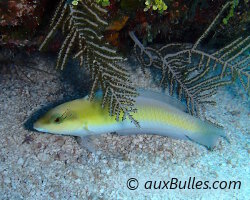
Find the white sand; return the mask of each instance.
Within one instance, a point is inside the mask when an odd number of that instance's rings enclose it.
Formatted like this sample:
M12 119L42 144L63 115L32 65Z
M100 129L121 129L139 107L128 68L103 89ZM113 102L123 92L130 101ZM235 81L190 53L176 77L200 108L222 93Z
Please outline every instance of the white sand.
M75 138L67 136L58 136L25 130L24 123L32 114L50 103L79 95L70 84L63 84L59 78L60 74L54 70L54 60L37 56L31 59L40 64L33 65L55 73L56 77L47 75L40 72L25 70L36 83L25 82L12 70L5 68L0 75L0 199L140 199L249 199L250 193L249 187L250 183L249 162L249 134L250 126L249 119L250 111L247 96L239 88L233 87L233 93L224 88L214 97L218 103L217 108L208 107L207 115L224 125L230 144L225 140L221 139L213 151L209 151L205 148L190 141L184 141L156 136L120 136L108 134L96 140L102 153L100 158L89 153L76 142ZM204 181L209 180L228 181L232 180L241 181L241 189L209 190L168 190L164 189L158 190L144 190L144 183L149 180L156 181L167 181L174 177L184 181L193 176L198 180ZM139 86L155 88L154 84L144 77L139 71L132 77L138 81ZM131 192L126 186L127 180L132 177L138 179L139 187ZM83 86L78 85L78 90Z

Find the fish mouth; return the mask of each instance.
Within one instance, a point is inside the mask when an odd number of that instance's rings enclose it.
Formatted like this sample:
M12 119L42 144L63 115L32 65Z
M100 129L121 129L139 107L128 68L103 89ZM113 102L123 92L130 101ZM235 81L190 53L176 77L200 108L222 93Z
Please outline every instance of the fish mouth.
M43 128L41 128L37 122L35 124L34 122L33 128L38 131L41 132L48 132Z

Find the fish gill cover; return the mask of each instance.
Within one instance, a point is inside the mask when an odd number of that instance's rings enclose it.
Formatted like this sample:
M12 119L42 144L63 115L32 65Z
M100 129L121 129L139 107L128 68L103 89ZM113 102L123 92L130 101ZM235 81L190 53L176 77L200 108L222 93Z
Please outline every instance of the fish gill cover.
M176 43L168 44L160 48L146 47L136 36L136 28L129 30L129 35L134 43L134 51L137 58L141 64L143 72L146 67L159 69L162 73L161 85L168 88L171 96L177 95L179 99L185 101L189 112L191 114L206 120L203 114L207 104L215 105L214 101L209 100L209 97L216 93L218 87L234 83L238 79L243 87L249 94L249 84L250 80L249 67L249 57L250 37L241 37L216 51L212 52L205 51L200 48L202 41L208 36L211 31L228 11L232 12L232 6L236 6L235 1L228 1L222 8L218 14L202 35L198 38L194 44ZM56 66L63 69L71 56L80 61L80 66L86 66L91 73L93 82L90 94L90 101L99 87L103 90L103 94L102 106L109 105L110 115L116 115L119 121L121 113L124 119L127 117L139 127L138 123L133 117L133 112L137 112L134 106L134 98L138 95L135 88L129 79L129 72L123 68L121 63L124 61L125 57L120 54L115 47L108 43L103 32L113 26L108 23L108 17L113 14L108 12L107 6L112 7L112 4L103 1L87 0L83 0L71 1L61 0L51 21L49 33L40 47L40 50L44 50L55 34L59 29L64 35L64 40L59 52ZM125 26L127 18L120 23ZM226 16L226 20L229 20L232 14ZM153 5L151 9L156 10Z

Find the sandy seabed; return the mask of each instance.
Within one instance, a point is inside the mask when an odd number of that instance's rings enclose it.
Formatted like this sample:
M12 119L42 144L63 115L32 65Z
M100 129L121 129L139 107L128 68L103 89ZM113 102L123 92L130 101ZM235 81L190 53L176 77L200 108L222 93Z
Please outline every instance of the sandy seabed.
M249 148L250 113L249 100L245 92L236 86L222 89L213 97L217 103L217 107L208 107L206 115L224 126L230 143L221 138L213 151L209 151L205 148L193 142L173 139L165 137L145 135L129 136L120 136L113 134L103 135L95 140L99 155L94 155L78 144L75 138L70 136L62 136L39 133L29 129L31 122L27 121L38 111L56 102L77 98L82 95L81 88L89 88L88 81L84 80L77 82L65 82L69 77L76 76L69 73L61 73L54 70L54 58L37 55L32 58L27 58L27 65L45 70L51 73L50 75L23 67L24 72L34 83L28 80L23 74L17 73L14 67L0 66L0 199L118 199L249 199L250 195ZM162 187L164 186L163 181L167 182L173 178L183 181L188 181L189 177L195 177L197 181L241 181L241 189L154 189L145 189L145 182L150 181L162 182ZM144 76L138 68L133 74L132 79L136 80L136 84L141 87L157 89L149 74ZM139 185L136 190L128 190L127 181L131 178L137 178ZM131 187L135 187L137 182L131 181ZM67 66L72 68L77 66Z

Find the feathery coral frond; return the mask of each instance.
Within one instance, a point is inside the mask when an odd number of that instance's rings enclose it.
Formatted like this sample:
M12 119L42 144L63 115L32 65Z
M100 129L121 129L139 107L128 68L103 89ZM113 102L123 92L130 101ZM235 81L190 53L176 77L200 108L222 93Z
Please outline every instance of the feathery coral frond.
M191 45L171 44L165 46L158 50L147 47L143 47L133 32L129 32L131 37L135 43L135 54L140 62L143 69L152 66L162 71L161 85L165 84L165 87L169 87L169 94L172 95L177 94L180 100L184 97L188 109L191 114L202 118L200 111L203 110L206 104L214 104L214 102L207 100L216 92L216 88L228 84L232 83L232 78L227 76L222 78L221 76L223 68L219 71L215 71L212 66L215 62L217 66L225 65L225 61L218 61L218 58L199 50L193 49ZM227 62L225 67L229 66L230 62ZM230 65L232 67L236 70L236 66ZM243 63L247 60L246 58Z
M175 43L166 45L159 49L155 49L150 47L144 47L132 31L129 34L134 43L134 51L137 58L141 64L143 72L146 67L150 67L152 66L162 71L161 86L165 82L165 87L169 87L169 94L172 95L177 94L179 99L184 98L189 112L193 115L203 118L201 115L207 104L215 105L215 102L209 100L209 97L216 93L216 88L232 83L235 78L235 73L236 73L243 87L249 92L250 73L249 64L250 37L240 38L234 41L230 44L211 54L210 54L198 49L199 45L209 32L229 5L228 2L222 9L218 15L211 24L194 45L183 44Z
M109 106L110 115L116 115L116 119L119 120L120 118L124 119L127 117L137 126L139 126L138 122L133 118L132 113L137 111L134 108L134 99L137 95L137 93L130 81L128 72L122 67L120 62L124 61L123 57L119 56L115 48L103 40L102 32L107 28L108 24L105 18L107 11L99 6L94 0L90 0L78 1L77 7L64 0L61 0L51 23L51 30L40 47L40 50L44 49L55 33L57 29L61 28L63 33L65 34L65 38L58 55L56 67L64 68L72 52L75 52L73 58L80 60L80 66L86 66L90 72L93 80L93 83L89 100L93 99L96 90L101 87L104 92L103 100L102 104Z

